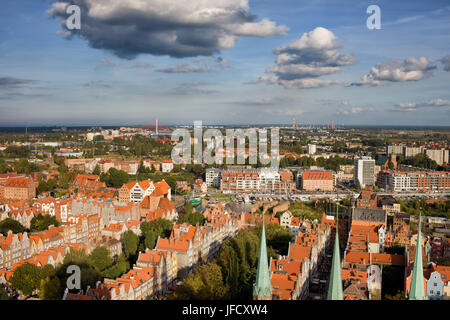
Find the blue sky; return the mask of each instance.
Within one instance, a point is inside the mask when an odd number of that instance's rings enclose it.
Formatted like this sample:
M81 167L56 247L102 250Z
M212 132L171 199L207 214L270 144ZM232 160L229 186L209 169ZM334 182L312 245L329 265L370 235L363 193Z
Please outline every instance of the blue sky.
M220 0L215 8L203 0L192 0L192 7L180 12L175 1L147 0L98 0L105 8L94 8L91 0L75 0L81 7L81 34L67 39L59 32L65 14L57 10L47 13L57 2L38 0L3 0L0 16L0 125L99 125L144 124L158 119L167 124L192 123L195 119L214 124L250 124L291 123L294 117L302 124L335 123L369 125L448 125L450 117L450 58L442 59L450 54L450 5L448 1L352 1L250 0L246 9L246 1ZM366 26L366 8L374 3L381 8L381 30L369 30ZM221 12L214 19L198 22L198 12ZM174 34L178 35L174 43L167 40ZM241 17L242 6L249 14Z

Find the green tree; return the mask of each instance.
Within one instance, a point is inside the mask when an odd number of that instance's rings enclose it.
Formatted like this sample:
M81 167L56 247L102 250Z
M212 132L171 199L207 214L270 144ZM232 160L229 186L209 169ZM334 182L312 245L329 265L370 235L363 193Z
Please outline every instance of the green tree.
M88 264L88 255L87 255L85 250L84 249L76 250L72 248L70 248L68 253L64 256L63 264L69 265L72 264L78 264L76 265L84 264Z
M210 300L215 300L224 299L226 296L228 288L223 283L222 272L220 267L214 263L210 263L200 267L197 269L183 281L182 285L176 289L176 295L177 299Z
M32 218L30 225L30 230L33 232L39 232L45 230L47 230L50 225L57 227L61 224L60 223L55 216L38 214L40 215L37 216Z
M81 282L81 289L86 289L88 285L91 287L95 287L97 281L102 281L103 278L101 273L96 270L86 262L77 262L73 261L65 262L59 265L56 270L56 276L60 281L60 288L61 290L58 296L62 297L64 290L66 287L67 279L71 275L67 273L67 268L71 265L76 265L80 267L81 275L80 274ZM76 292L76 290L72 292Z
M110 168L108 171L109 178L107 179L106 184L110 187L119 188L125 183L127 183L129 179L129 175L124 171L115 169L116 168Z
M40 268L31 264L25 263L15 269L13 274L9 281L14 288L22 292L26 296L31 295L33 291L40 288L41 272Z
M10 218L3 219L5 220L0 221L0 233L1 233L6 236L9 230L10 230L14 233L22 233L26 230L24 226L22 225L17 221Z
M3 300L10 300L10 298L6 291L2 288L0 286L0 301Z
M203 225L206 219L204 217L202 213L198 212L192 212L187 218L188 221L191 225L196 226L197 224L202 225Z
M45 180L41 180L39 183L38 188L37 188L39 193L47 192L49 191L49 187L46 181Z
M291 232L287 229L277 224L269 224L266 229L266 233L267 245L273 248L277 252L283 255L287 255L290 241L292 238Z
M388 164L388 168L391 170L395 169L394 168L394 163L391 161L389 161Z
M90 255L89 254L88 260L91 266L92 266L98 271L102 271L112 265L112 259L111 259L109 250L104 246L99 246L94 249Z
M93 171L93 174L99 176L101 173L100 167L97 165L96 165Z
M124 254L121 254L118 258L116 264L110 267L103 271L103 276L107 278L114 279L124 274L130 270L130 264L127 260Z
M45 277L47 278L41 280L40 288L39 297L42 300L60 300L62 299L61 292L61 285L60 280L56 277Z
M386 294L384 297L385 300L406 300L405 294L404 292L399 290L395 295L392 295Z
M185 213L186 215L190 215L191 214L193 209L192 207L192 203L188 200L187 202L186 200L185 209Z
M124 251L127 258L130 258L130 256L135 256L136 254L139 242L139 238L138 237L133 231L129 230L123 234Z

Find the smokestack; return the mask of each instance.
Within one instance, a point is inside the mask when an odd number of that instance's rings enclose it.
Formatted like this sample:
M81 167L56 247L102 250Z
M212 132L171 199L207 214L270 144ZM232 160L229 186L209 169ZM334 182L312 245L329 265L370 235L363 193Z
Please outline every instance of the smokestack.
M158 119L156 119L156 133L158 136Z

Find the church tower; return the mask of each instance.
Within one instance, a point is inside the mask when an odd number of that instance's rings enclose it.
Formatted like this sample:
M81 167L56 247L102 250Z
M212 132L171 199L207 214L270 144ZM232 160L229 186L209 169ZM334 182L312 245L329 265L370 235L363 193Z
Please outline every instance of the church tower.
M265 228L264 215L263 217L263 221L259 252L258 265L257 269L256 280L253 287L253 300L272 300L272 295L273 289L271 285L270 278L268 262L266 243L265 232Z
M410 288L409 293L409 300L426 300L427 298L425 297L424 290L423 264L422 259L422 252L421 229L421 212L419 218L419 223L417 240L415 253L414 260L414 264L412 272Z

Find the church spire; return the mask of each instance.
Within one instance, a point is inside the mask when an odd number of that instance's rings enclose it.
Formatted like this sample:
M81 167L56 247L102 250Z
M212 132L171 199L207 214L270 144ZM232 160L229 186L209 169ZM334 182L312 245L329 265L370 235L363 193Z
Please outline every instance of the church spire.
M422 252L421 229L421 213L420 211L419 219L419 223L416 247L414 259L414 263L412 272L410 288L409 293L409 300L425 300L426 298L424 292L424 282L423 271Z
M343 300L343 292L341 272L340 250L339 248L338 225L338 218L336 224L336 228L334 248L333 257L330 276L328 291L327 300Z
M263 221L259 253L257 272L256 276L256 280L253 287L253 300L268 300L272 299L272 295L273 289L271 285L269 271L267 253L265 233L265 229L264 214L263 217Z

